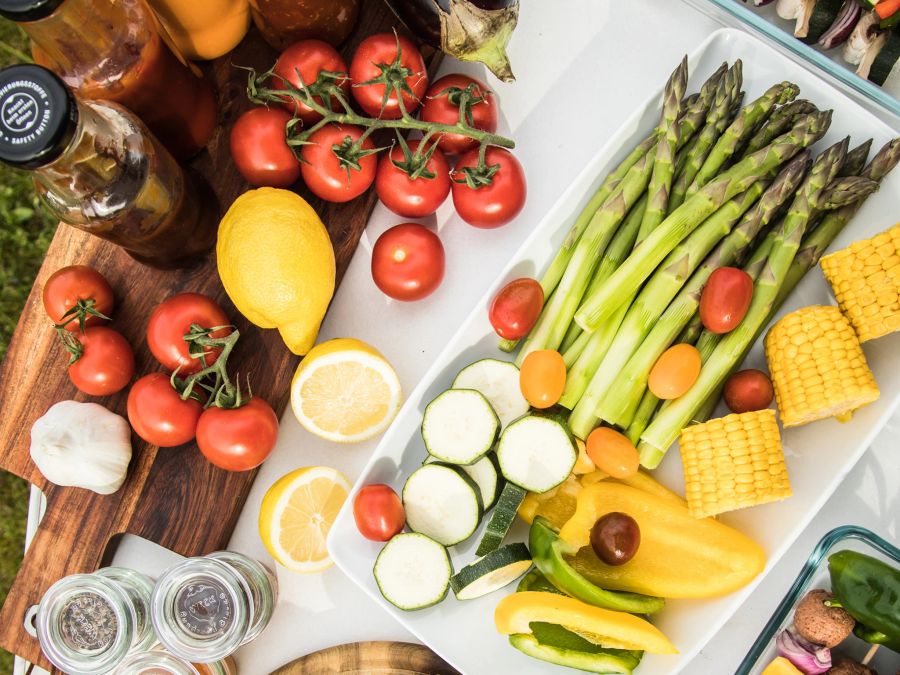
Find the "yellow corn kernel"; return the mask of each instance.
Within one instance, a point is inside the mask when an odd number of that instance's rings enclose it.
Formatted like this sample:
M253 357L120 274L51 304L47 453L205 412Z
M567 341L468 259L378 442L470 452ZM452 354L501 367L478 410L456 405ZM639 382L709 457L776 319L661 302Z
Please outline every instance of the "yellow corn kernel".
M691 515L698 518L717 515L724 512L784 499L792 494L783 453L779 430L774 409L764 410L730 415L690 426L682 430L680 437L680 449L684 468L685 494Z
M851 412L878 399L879 390L856 335L848 320L836 306L812 306L797 310L781 318L769 331L764 341L766 354L782 424L787 428L830 417L837 417L845 422Z
M870 239L858 241L846 248L822 258L820 262L824 275L831 286L841 310L848 317L861 343L900 330L900 222L890 229Z

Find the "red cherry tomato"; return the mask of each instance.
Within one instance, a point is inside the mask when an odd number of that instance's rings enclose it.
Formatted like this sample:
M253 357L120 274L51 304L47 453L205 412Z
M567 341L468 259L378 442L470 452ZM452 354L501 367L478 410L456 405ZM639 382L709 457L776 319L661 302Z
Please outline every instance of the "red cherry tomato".
M127 402L127 411L129 422L137 435L150 444L165 448L178 446L189 442L194 439L199 418L204 408L199 401L192 399L183 400L180 395L172 386L168 376L162 373L151 373L137 380L130 389Z
M375 541L387 541L402 531L405 523L405 512L400 498L393 489L384 484L373 484L362 487L355 497L353 506L354 516L359 532L367 539Z
M270 405L259 397L254 396L249 402L238 408L230 409L211 407L203 411L198 423L196 433L197 443L202 453L212 464L229 471L245 471L258 467L270 454L274 448L278 434L278 419Z
M489 310L489 320L495 331L499 336L505 339L517 340L527 335L534 325L539 317L544 301L543 290L539 282L530 278L521 278L512 281L503 287L492 300Z
M83 265L74 265L61 268L53 273L43 285L42 299L45 310L55 325L66 321L65 328L70 331L79 330L79 322L75 314L65 319L62 316L80 304L100 314L111 317L114 305L114 298L112 289L105 277L93 268ZM85 327L101 324L104 319L87 311L85 315Z
M460 157L453 172L452 192L454 207L465 222L478 228L497 228L509 222L524 208L526 196L526 182L522 166L510 152L502 148L492 146L487 149L486 156L487 167L498 166L497 171L493 174L491 184L473 188L466 183L463 168L478 166L478 149L470 151Z
M246 181L253 185L285 188L296 182L301 172L300 163L287 143L285 133L286 125L291 118L290 114L281 109L257 107L242 114L233 125L230 135L230 146L232 158L236 167Z
M405 218L420 218L434 213L450 192L451 186L449 164L440 149L435 149L425 165L425 171L430 175L420 175L413 179L401 166L405 161L403 148L397 144L392 150L381 158L378 165L375 184L379 198L391 211ZM409 141L409 150L414 153L419 146L419 141Z
M626 478L635 474L639 466L639 455L633 443L625 436L619 432L609 427L598 427L589 434L586 443L586 452L597 468L615 478Z
M389 91L385 101L385 83L366 83L378 77L398 59L398 46L400 51L399 63L397 75L410 91L402 91L402 100L407 112L412 113L419 107L428 85L428 79L424 61L417 47L407 38L390 33L380 33L371 36L362 41L356 51L351 62L349 74L353 83L352 92L357 102L369 116L387 119L400 119L402 112L396 90Z
M723 393L723 397L728 408L735 413L741 413L766 409L771 404L774 397L773 385L769 377L764 373L755 369L746 369L735 373L727 379Z
M147 328L147 340L151 353L163 367L170 371L178 370L181 377L194 373L215 362L221 352L221 348L208 348L203 361L190 355L189 349L190 345L184 338L194 324L206 329L229 325L229 320L217 303L206 296L196 293L182 293L173 296L158 305L151 315ZM230 327L210 333L215 338L223 337L231 333Z
M648 387L652 393L660 399L667 400L678 398L691 388L699 376L701 368L701 359L699 351L691 344L681 343L668 348L658 359L651 370L648 379Z
M371 269L374 282L383 293L396 300L407 301L419 300L431 294L440 284L444 276L445 260L442 243L436 234L422 225L415 223L403 223L387 230L378 239L373 247Z
M313 86L322 71L347 74L347 67L344 60L334 47L321 40L310 39L300 41L290 46L282 52L275 63L274 70L276 77L272 78L272 88L277 89L286 89L288 82L294 89L302 90L304 84L308 87ZM302 120L307 127L322 118L320 114L302 102L289 98L281 104L286 110ZM350 80L348 75L335 82L345 94L350 92ZM340 107L336 99L332 97L332 109L336 110ZM316 103L323 105L321 97L315 97Z
M556 404L564 391L566 378L566 369L563 357L555 350L536 350L527 355L520 368L520 389L527 402L534 408L545 409L551 407Z
M744 271L733 267L722 267L713 271L702 291L699 312L704 326L713 333L721 334L729 332L739 325L748 311L752 298L754 283L752 277Z
M132 348L122 334L106 326L93 326L86 329L84 333L78 333L76 337L83 350L82 354L75 362L68 366L68 374L75 387L87 394L97 396L105 396L118 392L128 384L134 374L135 364Z
M346 202L360 195L367 190L374 180L378 160L373 153L358 158L359 169L343 165L334 151L333 146L347 147L359 139L363 132L359 127L340 124L328 124L309 136L309 143L301 147L301 155L305 161L301 166L301 174L305 183L316 196L331 202ZM372 150L376 147L368 136L361 145L361 150Z
M470 101L479 101L468 108L471 119L466 121L474 128L492 133L497 132L499 105L493 94L486 85L478 80L462 74L449 74L434 82L427 91L420 115L422 121L451 125L456 124L460 118L461 95L466 94ZM440 134L439 147L448 154L460 154L477 147L478 141L463 135L462 134Z

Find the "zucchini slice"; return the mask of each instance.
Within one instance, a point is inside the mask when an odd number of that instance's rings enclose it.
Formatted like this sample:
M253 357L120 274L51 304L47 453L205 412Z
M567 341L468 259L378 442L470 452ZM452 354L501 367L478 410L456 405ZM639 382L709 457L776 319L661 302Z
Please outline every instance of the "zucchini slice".
M521 392L519 378L519 370L514 363L489 358L474 362L459 372L452 385L454 389L473 389L484 395L495 411L503 428L516 419L528 413L530 407Z
M531 556L526 546L519 541L497 549L463 568L450 579L450 585L459 601L477 598L500 589L522 576L532 565Z
M427 452L439 460L455 464L472 464L492 449L499 432L499 419L487 399L478 391L466 389L451 389L442 393L428 404L424 413L421 430Z
M495 453L490 453L470 465L459 465L458 468L462 469L477 485L481 494L483 510L485 513L493 507L500 494L503 484L503 480L499 470L499 466ZM424 463L438 463L437 459L428 454Z
M390 603L403 610L416 610L431 606L443 600L447 593L452 573L452 567L447 551L441 544L420 533L403 533L395 536L386 544L377 557L374 567L374 577L381 593Z
M459 467L436 462L423 465L410 475L403 488L402 497L407 523L412 530L430 537L444 546L452 546L468 538L478 527L483 511L480 490L476 483Z
M491 518L488 522L475 554L482 557L498 549L513 523L518 509L525 497L526 491L517 485L507 482L498 500Z
M882 47L873 60L869 70L868 79L879 86L883 86L887 80L893 68L895 68L900 60L900 29L894 29L887 37ZM900 16L900 10L896 13Z
M562 483L571 473L577 457L577 452L570 433L564 423L555 417L534 414L521 418L508 426L502 434L496 451L503 476L508 480L532 492L543 493Z
M846 0L818 0L815 4L811 12L809 20L809 27L805 37L800 39L807 44L815 44L821 37L834 23L843 5Z

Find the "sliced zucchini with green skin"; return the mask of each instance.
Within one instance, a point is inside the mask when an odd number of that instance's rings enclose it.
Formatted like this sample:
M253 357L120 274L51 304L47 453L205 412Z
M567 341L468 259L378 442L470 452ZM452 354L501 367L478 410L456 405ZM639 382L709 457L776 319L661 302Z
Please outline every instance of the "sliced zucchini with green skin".
M502 434L496 451L503 476L508 480L532 492L543 493L562 483L570 474L577 458L577 450L566 424L554 416L532 415L521 418L508 426Z
M818 0L812 10L809 21L809 28L805 37L800 39L807 44L815 44L827 29L831 27L840 12L845 0Z
M454 389L473 389L483 394L487 399L500 419L502 429L514 420L528 413L530 407L521 392L519 369L514 363L495 359L482 359L471 364L459 372L452 385Z
M897 65L900 60L900 29L895 29L889 34L880 50L873 60L869 72L868 79L879 86L883 86L891 72ZM898 10L897 15L900 15L900 10Z
M470 465L458 465L478 486L482 497L483 511L487 512L493 507L502 489L503 481L495 453L490 453ZM428 454L424 463L436 463L440 461Z
M477 391L469 389L450 389L441 394L429 403L424 412L421 430L425 445L428 453L441 461L457 464L473 464L491 450L498 436L500 427L499 420L487 399Z
M438 603L446 597L452 574L452 566L446 549L439 543L421 533L402 533L393 537L379 553L374 566L374 577L381 593L393 605L407 611L421 609Z
M552 663L594 673L630 675L639 664L642 657L642 652L635 651L603 648L590 642L559 625L534 621L530 625L532 634L513 634L508 638L513 646L529 656Z
M483 556L499 548L513 523L518 509L524 499L526 491L517 485L507 482L504 487L495 507L493 514L488 522L476 552L477 556Z
M402 491L402 499L408 525L413 531L424 534L445 546L452 546L468 538L477 528L483 512L480 490L475 482L459 467L437 462L424 464L409 476Z
M526 546L519 541L497 549L463 568L451 578L450 585L459 601L477 598L500 589L522 576L532 566L532 559Z

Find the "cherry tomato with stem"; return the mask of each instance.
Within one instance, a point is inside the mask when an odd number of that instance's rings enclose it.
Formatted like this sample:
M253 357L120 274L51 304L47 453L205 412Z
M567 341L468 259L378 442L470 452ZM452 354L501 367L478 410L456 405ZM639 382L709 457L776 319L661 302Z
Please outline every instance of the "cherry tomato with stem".
M640 462L638 452L633 443L621 433L609 427L598 427L589 434L586 443L586 452L599 470L614 478L627 478L637 473Z
M178 446L189 442L195 438L198 421L203 411L203 405L193 398L183 399L166 374L157 372L146 375L137 380L130 389L127 402L127 413L130 424L137 435L150 444L165 448Z
M564 361L559 352L552 350L536 350L527 355L520 368L520 390L526 400L532 407L542 409L550 408L558 402L565 388L566 376L566 369Z
M325 107L317 80L322 72L334 73L334 76L323 76L325 84L333 84L346 94L350 93L350 80L346 63L338 51L328 43L317 39L300 40L288 47L279 55L274 67L275 76L271 80L272 89L285 90L289 86L302 92L304 84L316 103ZM282 106L290 113L302 120L306 127L321 119L321 114L301 101L285 96ZM330 95L331 110L339 110L340 106L336 98Z
M380 290L391 298L402 301L414 301L424 299L438 288L444 276L445 264L444 248L438 236L426 227L416 223L403 223L387 230L378 239L373 247L371 269L373 280Z
M355 521L360 534L371 541L387 541L402 531L405 524L405 514L401 499L392 488L384 484L373 484L362 487L354 499L353 509Z
M68 374L75 387L87 394L97 396L106 396L117 392L127 386L134 374L135 364L133 351L129 343L121 333L105 326L92 326L66 340L66 344L74 359L68 367Z
M197 444L205 458L219 468L231 471L246 471L258 467L272 453L278 436L278 419L270 405L261 398L255 396L238 408L211 407L204 410L198 422L196 432Z
M518 278L505 285L494 297L489 308L489 320L497 335L504 339L517 340L526 336L538 320L543 306L544 299L543 290L539 282L531 278Z
M678 398L691 388L699 376L701 368L701 359L699 351L692 345L684 343L680 343L669 348L662 354L651 369L648 379L648 387L652 393L660 399L667 400Z
M449 125L456 125L460 120L460 105L464 106L464 121L473 128L491 133L497 132L499 105L493 94L483 82L463 74L449 74L432 83L425 96L420 116L423 121ZM439 135L439 147L448 154L461 154L479 146L477 140L461 134L445 133Z
M724 402L733 413L741 413L766 409L770 406L774 397L774 389L770 378L764 372L754 369L745 369L732 374L726 381L723 393Z
M301 146L301 174L305 183L315 195L329 202L346 202L364 193L374 181L377 166L376 149L368 135L362 142L358 143L364 131L356 126L340 124L329 124L319 129L308 138L309 144Z
M58 269L46 281L42 290L42 299L45 310L55 325L63 325L66 330L74 332L84 327L98 325L110 318L114 307L114 297L112 288L104 276L96 270L86 265L74 265ZM80 321L79 317L83 318L83 327Z
M291 118L290 114L279 108L256 107L242 114L233 125L230 135L230 147L232 158L237 169L248 183L257 186L285 188L296 182L301 172L300 163L286 140L286 126Z
M753 278L743 270L732 267L722 267L713 271L702 290L699 311L703 325L713 333L722 334L729 332L739 325L745 317L751 303L754 286Z
M524 171L518 160L506 149L492 146L487 148L485 156L486 172L478 169L479 150L475 149L466 153L459 158L452 175L452 192L454 207L464 221L475 227L488 229L503 226L515 218L524 206L527 192Z
M415 157L421 143L417 140L409 141L402 140L380 159L376 174L375 185L379 198L391 211L405 218L420 218L434 213L450 193L451 186L449 165L443 153L434 146L422 153L422 157Z
M402 117L401 100L407 113L413 113L420 105L428 86L428 78L424 61L417 47L408 38L392 33L378 33L367 38L360 43L351 61L349 73L352 81L352 93L358 104L369 116L387 119L398 119Z
M178 374L182 377L199 371L215 362L221 352L221 347L204 347L198 343L192 343L184 338L191 333L194 325L206 330L230 325L230 321L218 304L209 297L196 293L182 293L170 297L158 305L151 314L146 333L149 348L152 354L163 367L170 371L178 370ZM207 333L212 338L221 338L231 333L233 329L229 327Z

